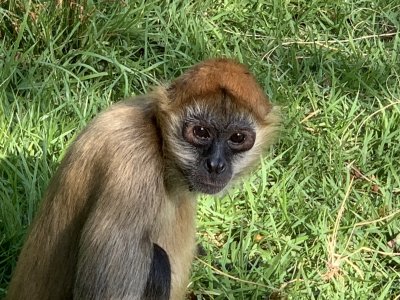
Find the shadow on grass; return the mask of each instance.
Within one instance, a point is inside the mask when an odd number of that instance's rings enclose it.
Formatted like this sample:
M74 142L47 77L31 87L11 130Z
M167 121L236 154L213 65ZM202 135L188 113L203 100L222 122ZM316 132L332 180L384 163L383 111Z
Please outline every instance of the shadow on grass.
M30 224L36 212L42 196L43 191L49 180L49 163L46 158L29 156L26 152L11 155L7 154L0 158L0 299L4 298L11 276ZM54 165L51 169L55 169Z

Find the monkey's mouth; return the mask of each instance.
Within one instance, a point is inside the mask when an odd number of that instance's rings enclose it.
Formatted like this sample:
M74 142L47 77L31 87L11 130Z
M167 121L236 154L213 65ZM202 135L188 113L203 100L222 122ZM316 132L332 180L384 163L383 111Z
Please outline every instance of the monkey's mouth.
M210 195L219 193L220 192L226 187L228 182L211 182L207 180L208 181L197 182L196 184L192 184L191 187L192 190L206 194L210 194Z
M204 174L204 172L195 172L191 173L187 172L185 177L187 181L189 190L193 192L197 192L211 195L216 194L222 191L226 188L232 177L232 174L229 172L219 175L215 176L215 174Z

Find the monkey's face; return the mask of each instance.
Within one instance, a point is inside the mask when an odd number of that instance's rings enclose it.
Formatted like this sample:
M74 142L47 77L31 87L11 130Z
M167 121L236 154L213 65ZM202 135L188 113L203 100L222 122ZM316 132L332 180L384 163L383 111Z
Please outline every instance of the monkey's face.
M252 148L255 142L256 134L251 122L247 120L239 115L228 116L210 111L200 110L203 113L197 114L193 114L193 109L184 119L182 128L183 148L179 151L186 152L185 157L191 157L190 164L184 163L182 169L184 175L189 185L189 189L195 191L208 194L214 194L223 190L231 180L234 174L234 165L242 156L246 152Z

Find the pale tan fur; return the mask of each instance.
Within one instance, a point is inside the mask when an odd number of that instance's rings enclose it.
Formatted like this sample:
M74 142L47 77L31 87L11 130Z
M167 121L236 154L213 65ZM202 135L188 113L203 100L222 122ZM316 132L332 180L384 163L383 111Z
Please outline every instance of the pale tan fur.
M279 107L273 107L270 112L270 113L266 115L264 121L267 126L257 126L257 134L256 141L252 149L248 151L243 155L238 160L234 166L234 177L240 178L244 175L249 172L249 168L252 168L256 162L260 160L262 155L269 146L275 141L277 136L279 132L280 116L280 112Z
M167 213L162 213L162 218L159 223L162 227L157 229L155 234L157 244L164 248L170 256L171 269L172 273L172 282L171 299L183 299L189 282L189 274L196 247L195 242L195 222L196 200L193 194L189 193L185 193L179 197L173 196L163 204L163 208Z

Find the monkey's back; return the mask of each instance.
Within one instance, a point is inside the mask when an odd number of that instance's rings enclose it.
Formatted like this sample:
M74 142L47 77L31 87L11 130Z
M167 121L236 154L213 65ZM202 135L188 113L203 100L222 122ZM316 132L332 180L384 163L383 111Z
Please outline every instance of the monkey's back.
M117 104L94 119L70 147L59 168L53 177L20 255L6 299L20 299L39 300L54 299L72 299L76 273L76 267L82 231L91 215L95 213L100 206L107 210L106 216L117 220L113 226L117 229L118 225L125 226L130 224L121 222L125 217L135 219L132 215L140 215L144 206L157 212L160 201L157 197L164 194L163 167L160 141L155 120L150 109L144 105L135 105L135 100ZM121 214L121 206L125 206L126 215ZM148 196L150 191L154 198ZM147 205L141 205L144 200ZM152 227L151 223L145 225Z

